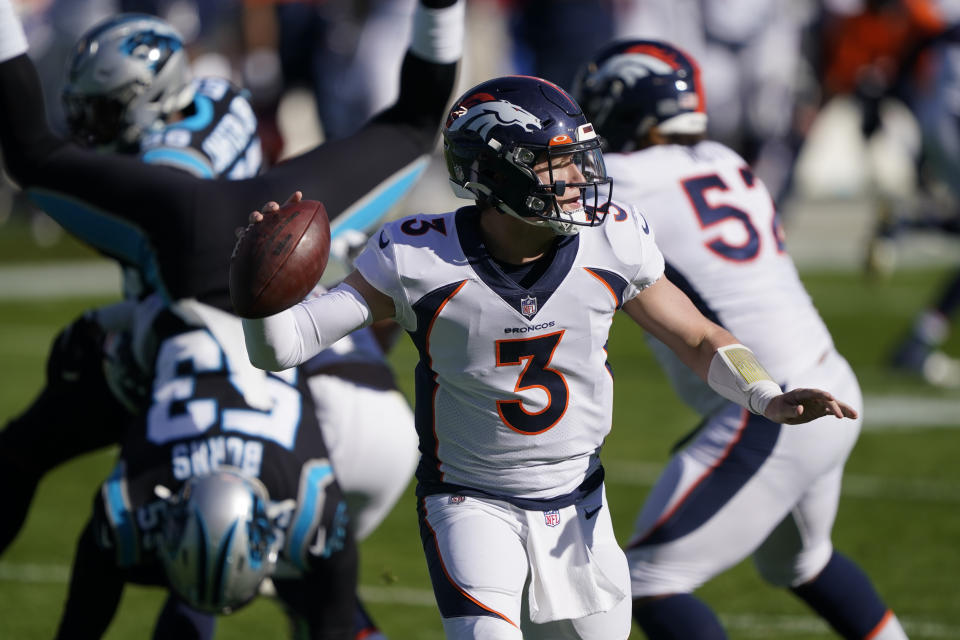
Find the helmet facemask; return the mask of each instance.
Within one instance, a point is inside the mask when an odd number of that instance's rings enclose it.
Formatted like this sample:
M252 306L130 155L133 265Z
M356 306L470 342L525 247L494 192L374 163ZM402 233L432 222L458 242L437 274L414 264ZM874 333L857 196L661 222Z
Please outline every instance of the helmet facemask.
M548 146L526 145L500 146L494 138L488 143L490 148L471 164L471 179L467 179L461 167L454 166L453 188L459 197L474 198L483 206L490 206L532 225L548 227L559 235L575 235L584 227L601 225L604 221L612 193L612 179L607 176L600 148L600 139L592 134L592 127L588 124L580 128L586 129L585 141L577 142L567 135L557 136ZM570 208L569 195L571 189L579 190L579 207ZM576 181L565 180L571 164L576 168ZM496 184L501 188L494 192L487 184Z
M551 145L533 168L537 184L531 188L530 193L525 202L527 211L520 218L529 223L548 226L560 235L576 235L582 227L603 224L612 192L612 181L606 174L598 139L594 139L580 143ZM576 207L570 207L569 192L572 188L580 193ZM531 150L521 147L513 155L517 157L530 158ZM570 181L563 178L570 177L572 169L578 180Z

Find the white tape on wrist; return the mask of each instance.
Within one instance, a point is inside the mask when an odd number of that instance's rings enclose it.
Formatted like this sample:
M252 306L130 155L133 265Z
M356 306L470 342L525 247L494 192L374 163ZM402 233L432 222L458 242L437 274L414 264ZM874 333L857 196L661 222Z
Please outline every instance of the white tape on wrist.
M441 64L448 64L458 61L463 55L465 1L461 0L452 6L440 9L426 9L418 3L415 10L410 50L418 56L430 62Z
M782 394L782 389L770 376L756 358L750 349L741 344L733 344L718 349L710 365L707 380L711 388L724 397L743 406L755 414L762 415L772 399Z

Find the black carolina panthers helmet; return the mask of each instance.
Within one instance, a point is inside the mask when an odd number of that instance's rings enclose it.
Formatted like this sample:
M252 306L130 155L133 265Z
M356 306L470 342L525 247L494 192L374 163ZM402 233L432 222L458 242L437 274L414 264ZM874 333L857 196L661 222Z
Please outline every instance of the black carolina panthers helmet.
M581 227L601 224L605 217L612 189L612 180L607 177L600 150L600 140L578 104L562 89L542 79L528 76L507 76L489 80L470 89L455 101L443 130L445 158L452 188L458 197L474 200L532 224L547 226L559 234L570 235L577 233ZM586 181L573 183L555 179L552 174L557 158L570 156ZM569 188L580 189L581 205L576 211L564 210L556 200ZM538 178L533 165L544 161L548 163L550 180L545 183Z
M573 92L605 141L607 150L623 152L632 150L655 124L662 134L705 134L707 123L704 97L697 64L687 53L667 43L653 40L625 40L608 45L579 71Z

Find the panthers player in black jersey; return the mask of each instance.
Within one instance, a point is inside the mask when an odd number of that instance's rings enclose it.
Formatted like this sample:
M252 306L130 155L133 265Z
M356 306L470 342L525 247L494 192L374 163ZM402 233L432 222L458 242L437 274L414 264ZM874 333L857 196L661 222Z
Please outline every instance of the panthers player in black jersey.
M132 331L153 334L135 347L138 361L155 360L154 394L147 419L128 426L123 436L119 462L95 498L94 513L79 541L67 600L58 638L100 638L111 621L126 582L167 586L192 608L212 613L226 613L252 599L262 578L271 577L281 600L308 638L353 639L357 554L344 496L335 478L314 412L309 409L309 391L296 369L272 375L252 368L240 343L224 340L236 318L220 311L208 312L202 325L194 321L201 304L156 305L148 297ZM177 492L184 483L228 469L262 484L274 507L260 515L271 523L258 539L271 539L287 572L274 574L266 558L253 558L258 552L242 545L258 523L243 521L219 541L213 528L199 523L200 531L176 531L188 525L181 520L197 515L190 509L179 517L168 512L168 492ZM169 614L162 618L154 637L209 637L209 632L183 625L190 619L197 628L198 614ZM199 515L208 520L231 508L233 501L222 495L217 513Z
M250 178L262 169L256 119L243 91L221 78L191 79L180 36L164 21L144 14L122 14L97 24L81 38L70 61L62 96L71 136L82 147L139 157L143 162L176 168L204 178ZM144 401L148 382L123 363L130 336L120 331L134 303L158 287L148 241L113 223L90 224L90 216L74 211L67 224L70 230L121 265L126 303L85 312L57 336L47 362L47 383L32 405L0 431L0 486L5 486L11 510L0 526L0 553L8 546L21 527L39 479L49 470L72 457L118 442L123 428ZM169 53L165 64L157 68L148 57L127 50L121 45L132 38L149 42L152 48Z
M305 181L338 187L325 200L336 231L362 230L376 221L423 168L439 121L438 113L452 88L462 29L462 6L444 10L451 2L425 3L421 8L421 28L406 62L400 100L345 145L325 145L255 180L218 186L207 194L207 185L182 173L146 168L113 155L91 154L50 136L43 125L29 135L6 116L30 101L30 81L22 87L18 105L4 104L0 109L5 114L0 137L5 151L28 152L34 142L46 147L44 152L11 172L39 203L73 232L116 257L134 264L141 279L169 300L192 295L223 309L227 304L226 287L227 254L215 262L219 232L203 232L237 226L224 209L207 206L222 187L224 197L240 197L249 190L272 190L273 181ZM41 431L8 428L1 451L14 459L17 451L41 449L17 441L17 434L35 440L49 432L61 453L46 452L44 461L18 460L6 468L17 477L8 486L26 486L16 520L4 526L7 544L19 528L37 480L50 467L74 455L117 441L122 430L70 428L68 435L56 410L70 406L71 424L76 425L78 415L96 415L104 425L122 425L126 409L110 397L98 354L107 332L111 355L129 350L129 335L108 332L115 318L129 314L129 305L121 306L80 320L61 336L51 357L50 370L70 381L76 377L86 386L71 388L81 404L61 403L54 383L43 392L48 395L30 421L45 425ZM204 105L182 108L164 131L146 130L139 153L149 162L171 164L205 178L212 175L193 154L200 148L200 158L219 147L202 143ZM339 162L339 154L367 154L376 150L376 160L352 181L333 170L352 165ZM182 207L169 226L159 223L152 207L159 192L177 195ZM0 74L13 83L21 72L32 78L29 60L14 50L6 50ZM120 397L137 400L144 385L131 383L127 376ZM223 165L210 159L210 168L231 174L237 166L252 166L252 162ZM232 146L236 156L249 161L255 147ZM437 43L427 38L431 24L445 26ZM99 215L100 227L73 223ZM243 121L243 110L229 109L221 113ZM17 26L9 12L0 30ZM79 176L90 165L100 165L95 173ZM81 88L74 84L67 105ZM187 125L195 127L190 135L183 135ZM104 237L115 242L103 248ZM131 291L140 296L142 288L131 287ZM93 179L100 186L89 190ZM222 135L213 141L224 145ZM85 229L97 229L85 237ZM217 126L205 129L216 134Z
M260 144L252 111L244 91L222 78L191 79L180 37L168 24L150 15L122 14L97 24L78 41L69 64L62 96L71 136L78 144L101 151L138 156L143 162L176 168L204 178L247 178L260 173ZM146 405L149 377L129 358L130 333L122 329L133 305L151 292L153 286L147 241L97 226L91 228L82 215L71 220L71 229L121 265L126 302L88 311L64 329L55 341L47 365L47 383L31 405L0 431L1 480L13 508L0 527L0 552L8 545L19 530L40 478L54 466L83 453L119 442L129 424L134 424ZM196 633L212 633L213 621L169 599L157 630L194 628ZM164 65L155 67L148 56L122 45L133 41L170 53Z
M260 146L252 111L242 91L219 77L192 81L178 35L169 25L149 15L124 14L97 25L82 37L70 62L63 98L71 135L81 146L141 157L144 162L174 167L205 178L247 178L260 172ZM18 472L23 481L3 485L18 487L13 514L0 528L0 552L18 531L39 475L75 455L118 441L118 429L129 417L128 404L140 402L130 394L145 392L135 381L116 376L111 380L123 384L120 403L110 390L102 369L106 334L130 308L123 304L85 313L57 337L48 362L48 384L32 406L0 433L0 455L10 473ZM88 225L82 216L74 215L70 228L106 255L117 260L122 268L126 299L137 300L149 293L155 285L146 240L125 235L119 226ZM154 40L164 39L171 56L161 70L153 70L146 59L121 53L118 40L137 33L151 33ZM111 334L110 349L115 358L121 350L118 338ZM45 437L44 429L57 429L56 437ZM63 422L72 422L78 428L62 429ZM45 442L43 447L25 446L30 442ZM130 89L134 83L141 89L139 96Z

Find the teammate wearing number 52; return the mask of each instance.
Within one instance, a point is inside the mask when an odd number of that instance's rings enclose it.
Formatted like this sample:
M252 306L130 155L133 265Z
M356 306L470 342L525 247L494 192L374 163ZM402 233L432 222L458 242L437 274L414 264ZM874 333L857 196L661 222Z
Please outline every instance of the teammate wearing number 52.
M767 582L790 589L847 639L904 640L903 629L857 565L832 549L831 532L837 510L844 464L857 439L862 420L818 420L800 429L781 426L771 415L755 416L712 392L656 340L649 341L680 396L704 418L696 431L673 456L645 503L627 550L636 621L651 640L670 638L718 640L726 636L717 617L692 593L707 580L751 555L760 574ZM787 252L772 197L740 156L723 145L703 139L708 125L698 68L691 57L665 42L629 39L608 45L583 67L574 92L611 152L604 159L621 195L644 211L667 263L666 276L689 295L704 313L745 341L783 387L825 386L859 408L862 396L853 370L834 348L832 338L806 292Z
M799 389L783 394L748 350L729 333L705 318L663 274L664 262L643 216L612 203L597 136L574 100L560 88L534 77L496 77L471 89L455 102L444 128L444 151L454 192L477 203L440 215L417 215L386 224L372 238L345 282L325 295L261 320L243 320L248 351L255 365L278 371L295 365L347 332L390 316L406 329L419 351L415 410L421 450L417 490L422 542L447 638L627 638L630 627L629 577L625 557L614 536L604 493L600 447L611 426L613 383L604 350L613 315L619 308L673 349L683 361L722 394L777 422L804 422L821 416L856 417L855 410L821 390ZM254 224L279 206L274 201L249 217Z

